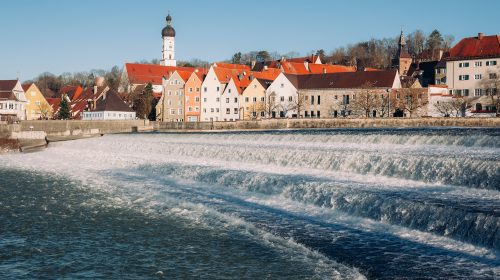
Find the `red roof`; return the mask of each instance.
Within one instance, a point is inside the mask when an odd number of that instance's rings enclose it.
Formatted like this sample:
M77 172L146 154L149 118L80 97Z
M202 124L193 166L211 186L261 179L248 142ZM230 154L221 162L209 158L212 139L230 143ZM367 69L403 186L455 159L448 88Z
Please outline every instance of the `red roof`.
M339 65L315 64L311 63L307 63L308 66L304 63L291 62L287 61L282 61L282 69L285 74L305 75L312 74L332 73L349 72L355 72L356 70L354 67Z
M19 80L0 80L0 91L11 92L15 87L18 81Z
M221 67L219 67L217 63L217 67L214 67L214 71L220 83L227 84L233 76L237 76L240 74L247 75L251 74L250 73L249 67L248 69L233 69Z
M164 66L152 64L144 64L126 63L125 66L127 73L129 81L133 84L145 84L150 83L154 85L162 85L162 77L168 78L173 72L177 70L190 72L191 73L198 69L199 72L206 72L203 68L183 67L168 66Z
M445 60L453 60L468 59L479 58L500 57L500 35L485 36L481 34L476 37L471 37L463 39L450 50L450 56Z
M306 62L306 61L311 63L315 63L318 58L318 56L314 55L309 55L311 56L302 57L292 58L284 59L287 61L297 63L301 63Z
M46 98L46 100L53 109L54 115L59 110L59 106L61 101L61 98Z
M67 95L70 99L72 101L76 100L83 91L83 88L80 86L64 86L59 90L59 94L61 95L63 94Z
M23 84L22 87L25 92L34 84L32 83L28 83L30 84Z
M276 68L268 68L258 72L251 72L251 75L255 78L267 80L271 80L273 81L278 77L281 72L281 70Z
M231 69L240 70L251 71L250 66L246 65L238 64L220 63L216 63L217 67Z

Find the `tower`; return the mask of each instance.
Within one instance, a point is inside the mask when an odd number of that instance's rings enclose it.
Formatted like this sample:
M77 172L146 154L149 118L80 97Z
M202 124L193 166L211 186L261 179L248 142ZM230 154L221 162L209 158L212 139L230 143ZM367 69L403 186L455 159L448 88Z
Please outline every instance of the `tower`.
M406 46L406 42L403 30L401 30L401 32L398 43L398 49L397 54L394 60L393 61L393 66L394 66L399 69L399 74L404 76L407 75L408 70L410 67L412 62L412 58L408 52Z
M176 66L175 53L175 37L176 33L174 28L171 25L172 18L169 14L166 18L167 25L162 30L162 35L163 43L162 54L161 65L166 66Z

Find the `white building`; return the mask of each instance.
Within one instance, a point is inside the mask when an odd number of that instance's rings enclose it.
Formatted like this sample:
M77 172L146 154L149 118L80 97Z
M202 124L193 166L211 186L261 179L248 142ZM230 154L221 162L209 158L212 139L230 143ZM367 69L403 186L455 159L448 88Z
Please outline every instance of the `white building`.
M176 66L175 51L175 37L176 33L174 28L171 25L172 18L169 14L166 18L167 26L163 28L162 33L163 44L161 65L166 66Z
M19 80L0 80L0 121L7 121L11 120L13 121L26 119L26 112L25 108L27 101L24 90Z
M82 116L82 120L132 120L136 118L136 113L114 92L108 92L103 94L102 98L97 101L96 106L92 111L83 112Z
M496 108L489 102L489 98L482 98L493 94L497 94L497 90L494 85L499 78L500 74L500 35L485 36L483 33L479 33L477 37L464 38L450 50L450 55L446 59L446 82L449 88L449 92L456 96L464 96L471 107L471 112L476 115L479 114L491 114L495 112Z
M243 91L250 83L248 76L241 74L236 77L232 77L226 87L221 96L221 119L224 121L234 121L238 120L244 116L240 114L241 105L240 107L240 98Z
M290 80L294 78L294 76L281 73L268 88L266 91L266 99L271 105L271 116L266 117L273 118L288 118L297 117L297 112L294 108L294 101L298 96L298 90Z

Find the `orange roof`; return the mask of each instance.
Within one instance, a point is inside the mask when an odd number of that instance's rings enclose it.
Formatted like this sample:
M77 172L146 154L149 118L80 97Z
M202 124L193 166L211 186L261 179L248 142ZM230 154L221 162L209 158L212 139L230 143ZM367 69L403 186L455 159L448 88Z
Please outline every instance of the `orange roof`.
M353 67L340 65L314 64L309 62L307 68L305 63L301 63L284 61L282 64L282 69L285 74L305 75L310 74L330 73L349 72L354 72L357 70Z
M471 37L463 39L450 50L450 56L445 60L455 60L477 58L500 57L500 35L485 36L481 33L476 37Z
M230 69L234 69L250 71L250 66L246 65L238 64L220 63L216 63L217 67Z
M218 79L221 83L227 84L233 76L237 76L240 74L248 75L250 72L250 70L244 69L235 69L223 68L216 66L218 67L214 67L214 71Z
M370 68L368 67L363 70L365 71L383 71L383 70L375 68Z
M184 71L192 73L197 69L199 71L206 72L206 70L202 68L186 67L182 67L166 66L151 64L144 64L126 63L125 66L128 76L129 81L134 84L144 84L151 83L155 85L161 85L163 77L167 78L175 71Z
M68 96L71 101L78 99L79 95L83 92L83 88L80 86L75 86L67 85L69 86L64 86L59 90L59 94L62 95L64 94Z
M292 58L284 59L287 61L297 63L302 63L307 61L311 63L315 63L315 62L318 58L318 56L314 55L309 55L311 56L301 57Z
M251 75L256 78L267 80L271 80L273 81L278 77L281 72L281 70L276 68L268 68L266 69L265 69L260 72L254 72L256 71L251 72Z

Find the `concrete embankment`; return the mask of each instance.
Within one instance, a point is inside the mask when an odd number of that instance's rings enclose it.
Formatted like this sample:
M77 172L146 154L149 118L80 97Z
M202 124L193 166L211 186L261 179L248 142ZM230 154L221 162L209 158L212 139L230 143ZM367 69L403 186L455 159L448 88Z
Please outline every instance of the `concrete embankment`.
M34 150L45 147L50 142L74 140L91 137L100 136L104 134L151 131L155 128L150 125L149 121L139 120L117 121L78 121L74 120L68 121L63 121L51 120L49 121L23 121L17 124L6 124L0 125L0 151L17 150L23 151Z
M156 123L156 126L159 131L195 131L218 130L265 130L286 129L331 128L377 128L400 127L500 127L500 118L422 118L408 119L398 118L376 119L339 119L277 119L257 121L218 122L184 123Z

